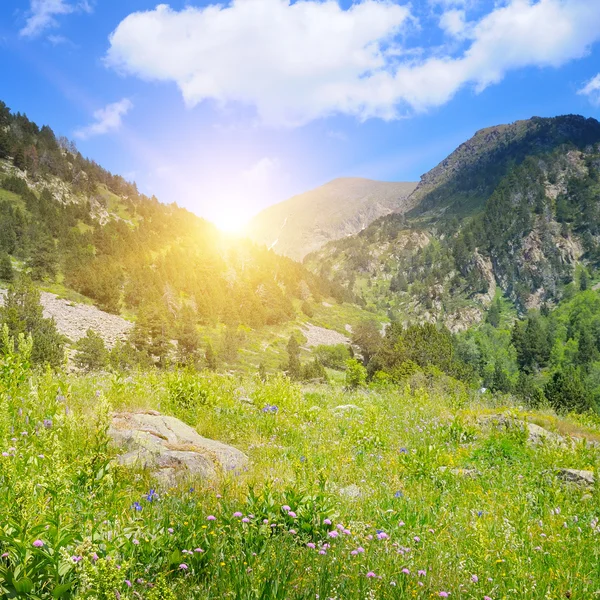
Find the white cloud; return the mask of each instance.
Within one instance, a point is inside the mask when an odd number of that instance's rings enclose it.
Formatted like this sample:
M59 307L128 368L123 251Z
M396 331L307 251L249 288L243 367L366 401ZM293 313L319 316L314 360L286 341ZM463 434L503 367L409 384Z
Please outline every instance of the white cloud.
M597 75L587 82L585 86L578 91L578 94L587 96L592 104L600 107L600 72Z
M459 38L462 37L465 32L467 27L466 18L466 14L464 10L456 9L452 9L443 13L440 18L440 28L448 35Z
M92 12L90 3L86 0L73 3L66 0L31 0L26 23L20 32L20 36L33 38L38 36L47 29L54 28L58 26L57 16L65 15L77 12Z
M365 0L344 11L335 0L301 0L290 5L289 0L233 0L231 4L176 10L161 4L151 11L134 13L125 18L111 35L106 63L120 71L148 80L176 82L188 107L210 99L220 104L239 103L255 107L261 122L274 125L297 125L334 114L347 114L363 120L374 117L390 119L439 106L449 101L464 85L472 85L477 92L501 80L511 70L526 67L556 67L585 55L591 45L600 38L600 2L585 0L512 0L499 4L479 21L467 21L464 13L456 8L443 22L448 33L464 38L467 48L457 53L454 44L445 53L438 48L419 50L403 45L401 37L415 21L408 8L385 0ZM448 7L462 3L443 0Z
M81 139L87 139L90 137L103 134L120 129L122 122L122 118L133 108L133 104L127 97L117 102L109 104L105 107L94 112L94 123L75 131L74 135Z

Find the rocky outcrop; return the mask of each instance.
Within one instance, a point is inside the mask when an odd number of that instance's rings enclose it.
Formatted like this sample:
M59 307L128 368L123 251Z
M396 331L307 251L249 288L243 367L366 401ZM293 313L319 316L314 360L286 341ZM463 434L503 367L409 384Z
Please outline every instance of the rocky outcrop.
M211 479L228 472L239 472L248 464L248 458L239 450L226 444L200 436L193 428L174 417L163 415L155 411L114 413L108 435L115 444L126 451L117 458L120 465L135 466L149 469L160 481L167 485L173 485L182 479L193 477Z
M342 344L346 345L350 344L350 339L346 336L336 331L316 326L311 324L307 324L302 331L307 340L306 345L308 348L323 345L333 345Z
M525 430L528 437L528 442L532 445L539 445L545 443L561 445L566 443L565 438L559 434L548 430L540 426L505 415L482 415L477 419L480 424L494 427L498 429L507 429L517 427Z
M594 485L595 479L593 471L585 470L579 470L563 468L558 471L558 477L564 481L581 485Z
M85 336L90 328L103 339L108 348L112 348L117 341L125 339L133 324L119 316L105 312L92 305L72 302L61 298L54 294L47 292L41 292L40 299L43 309L43 317L54 319L59 332L74 343ZM6 290L0 288L0 304L3 303Z

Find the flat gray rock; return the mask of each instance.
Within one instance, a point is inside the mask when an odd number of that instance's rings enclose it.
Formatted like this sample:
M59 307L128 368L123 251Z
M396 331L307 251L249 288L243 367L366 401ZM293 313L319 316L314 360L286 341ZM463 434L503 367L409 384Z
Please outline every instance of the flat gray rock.
M155 411L114 413L108 433L115 444L126 451L118 457L119 464L148 468L160 479L169 484L173 484L181 477L197 476L210 479L221 473L241 470L248 464L248 458L239 450L226 444L200 436L193 428L174 417L162 415Z
M570 482L583 485L594 485L595 479L593 471L585 470L581 470L561 468L558 472L558 477L564 481Z

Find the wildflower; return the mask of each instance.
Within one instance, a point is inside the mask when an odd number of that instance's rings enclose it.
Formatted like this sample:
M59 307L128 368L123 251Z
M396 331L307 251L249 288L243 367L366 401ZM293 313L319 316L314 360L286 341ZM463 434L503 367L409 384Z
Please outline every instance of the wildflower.
M233 514L233 517L238 518L243 516L241 512L238 511Z
M135 545L139 545L140 542L138 542L140 541L134 538L132 541L133 544Z
M419 570L418 573L419 576L426 576L426 570Z
M482 517L484 513L483 514L483 510L482 512L481 510L477 512L478 517Z
M353 550L349 553L352 555L358 555L358 551L357 550Z
M82 557L80 556L72 556L71 559L74 563L79 563L82 559Z
M4 457L8 457L10 456L8 452L2 452L2 456Z
M129 587L132 587L132 584L130 580L125 580L125 584Z
M308 548L315 549L316 547L314 543L310 542L309 541L306 545Z
M91 557L94 562L98 560L99 558L99 557L96 552L92 553Z
M287 505L283 505L282 508L283 511L288 512L291 510L291 507Z
M439 597L441 597L445 598L449 597L449 593L444 591L440 591L439 593Z
M243 523L250 523L250 519L248 517L244 517L242 520Z
M360 547L358 547L357 550L358 553L363 553L365 552L364 548Z
M408 568L403 568L401 571L403 574L410 575L410 572Z
M345 535L351 535L351 531L347 529L345 529L341 532Z
M167 529L167 530L169 534L173 534L174 533L174 529L170 527L170 528Z
M405 525L405 524L403 521L399 521L398 526L401 527Z
M344 526L341 524L337 524L336 527L338 530L342 531L344 530Z
M413 538L416 543L419 543L421 541L419 536L416 536Z
M179 569L184 571L188 569L188 565L186 563L182 563L179 565Z
M389 539L389 535L386 533L382 531L379 531L377 534L377 538L381 540Z
M293 529L290 529L289 532L291 535L296 535L297 533L297 531Z
M320 555L325 555L326 553L326 551L322 549L319 552Z
M367 578L375 578L376 576L376 575L373 571L369 571L366 575Z
M210 521L215 521L216 519L217 518L213 515L209 515L208 517L207 515L207 520Z
M52 428L53 423L52 420L52 419L47 418L43 420L43 424L44 428L48 429Z
M202 553L205 551L201 548L195 548L194 551L196 553Z
M136 511L142 511L142 505L138 502L137 501L132 504L132 509L134 509Z
M291 511L289 511L288 514L288 516L292 518L296 518L297 516L295 512Z
M472 574L471 577L472 582L474 583L478 583L479 580L477 575L476 574Z
M491 600L493 599L489 596L485 595L483 600Z
M330 519L326 518L327 519L324 519L323 523L326 525L331 525L331 523L332 523Z
M400 448L399 452L402 454L408 454L408 452L407 448L403 447L401 448Z
M403 495L402 491L396 491L394 495L395 498L399 498L403 497Z
M265 525L269 523L268 519L264 519L263 521L263 525L264 523Z
M6 552L2 554L1 557L2 558L6 558L10 555L8 554L10 553Z
M33 542L33 546L37 548L40 548L44 546L44 542L41 540L38 539Z
M158 497L154 489L150 489L149 493L145 496L146 500L150 502L155 501L153 500L158 499Z
M338 537L339 533L335 530L332 531L328 532L328 536L331 538L335 538Z

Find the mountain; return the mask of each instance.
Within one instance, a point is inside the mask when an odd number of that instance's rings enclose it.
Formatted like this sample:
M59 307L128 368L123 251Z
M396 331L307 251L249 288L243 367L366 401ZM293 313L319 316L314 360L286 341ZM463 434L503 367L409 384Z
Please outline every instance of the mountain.
M413 206L408 201L408 197L416 187L416 183L382 182L359 178L339 178L308 192L298 195L264 210L251 221L247 230L249 236L258 243L267 245L278 253L300 261L309 253L319 249L328 242L358 233L379 217L394 212L402 213Z
M328 305L348 298L345 290L317 276L298 263L247 240L234 240L221 234L213 225L174 204L166 205L139 192L136 186L83 157L69 140L57 137L49 126L40 127L21 113L14 113L0 101L0 278L6 284L20 272L27 273L36 286L75 301L91 303L106 312L127 317L135 322L130 338L137 349L162 362L175 347L171 340L177 340L178 352L187 347L197 351L199 328L226 327L237 340L239 327L258 329L301 322L318 309L318 317L327 322L325 299ZM22 297L32 297L27 288L23 288Z
M383 217L355 236L330 243L304 261L313 271L333 280L359 296L367 307L387 311L391 317L403 320L443 321L454 330L463 329L480 320L497 293L503 294L520 310L555 302L568 293L576 272L581 269L594 269L600 262L600 122L573 115L552 118L538 118L488 128L480 131L424 176L408 201L413 208L404 215L395 214Z

